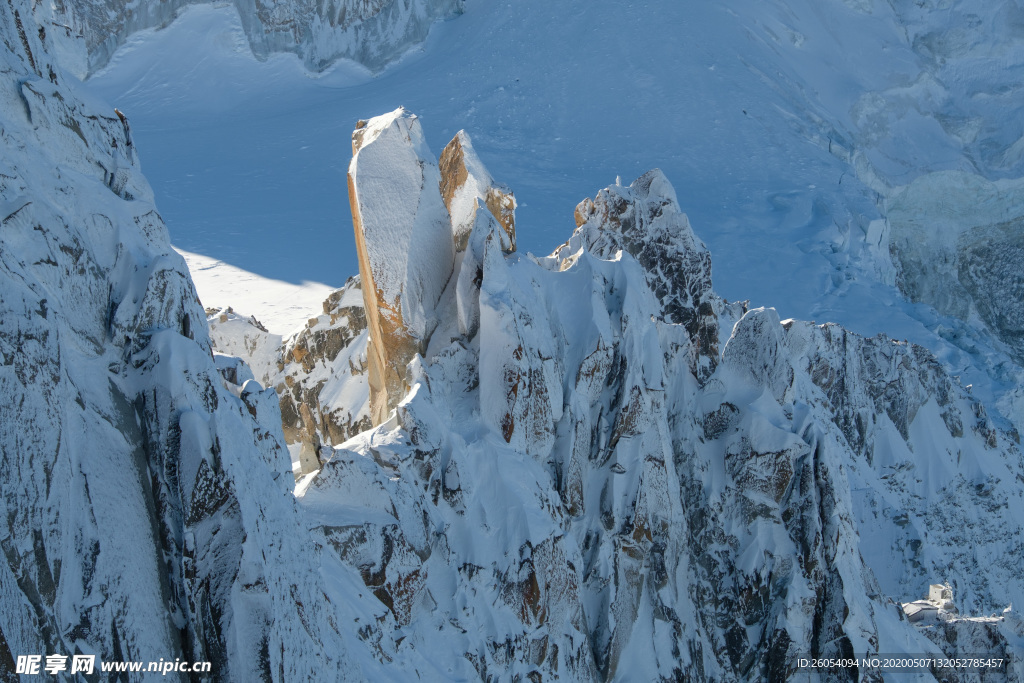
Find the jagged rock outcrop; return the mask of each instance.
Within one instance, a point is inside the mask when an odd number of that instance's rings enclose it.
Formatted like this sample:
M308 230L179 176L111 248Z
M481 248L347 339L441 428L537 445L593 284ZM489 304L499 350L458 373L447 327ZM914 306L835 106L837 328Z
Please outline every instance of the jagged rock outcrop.
M354 276L340 289L332 293L323 303L323 313L309 319L303 328L287 339L269 332L253 317L246 318L230 309L207 311L212 349L217 352L245 358L254 375L264 386L273 387L277 393L284 437L298 463L297 475L307 474L319 468L321 449L341 444L353 436L370 428L368 386L366 379L366 321L359 279Z
M323 303L323 314L309 320L304 328L286 342L282 349L279 375L273 385L278 393L285 437L289 443L301 443L300 459L301 473L308 473L320 465L320 451L323 446L339 445L371 426L368 413L368 385L364 379L366 371L366 322L358 278L350 278L344 287L331 294ZM335 391L344 386L344 393Z
M600 258L610 260L621 250L625 250L643 266L649 286L661 302L661 315L667 322L683 324L694 343L693 356L689 361L692 372L702 381L713 371L720 353L718 315L722 313L725 302L715 295L711 286L711 258L705 246L693 233L686 216L680 211L674 190L659 169L640 177L627 188L617 185L604 189L594 200L586 199L574 210L577 230L572 239L554 253L568 264L573 262L572 256L582 248Z
M362 636L376 653L424 676L433 669L415 653L449 651L447 676L536 680L785 680L799 676L798 657L850 657L882 652L965 654L980 639L922 633L905 620L897 604L939 576L953 585L965 611L986 613L1024 597L1020 576L1024 462L1013 434L1001 433L978 403L923 349L880 337L865 339L834 326L780 320L774 311L724 303L710 288L710 256L692 232L665 177L653 171L626 188L616 184L578 207L575 235L552 256L538 260L504 253L501 225L490 212L477 211L461 260L455 259L456 315L441 297L431 342L407 368L408 391L395 406L395 419L356 437L332 456L299 496L325 546L324 567L360 569L363 584L381 603ZM1014 614L987 627L985 651L1018 653L1024 626ZM825 680L846 680L857 672L824 673Z
M462 0L339 0L327 3L319 3L308 0L287 3L269 2L265 0L238 0L234 3L254 55L263 60L276 51L296 53L310 70L321 71L339 59L351 59L376 72L426 37L431 25L438 20L462 11ZM80 0L72 4L61 4L65 23L84 39L87 62L84 58L78 67L92 73L103 67L128 36L143 29L165 26L170 23L181 9L202 0L173 0L129 2L122 0ZM87 71L81 70L77 75L84 76Z
M478 221L495 220L501 227L500 246L505 253L515 250L514 203L512 193L496 185L476 156L467 135L461 133L445 148L440 169L424 138L418 118L401 108L390 113L358 124L353 135L353 156L347 176L369 335L367 350L371 421L380 425L410 388L406 372L416 356L424 354L438 321L444 317L440 310L451 306L450 284L459 282L454 274ZM477 248L470 256L477 259L483 256ZM488 212L477 211L481 203Z
M505 252L515 251L515 200L511 190L495 183L475 153L469 136L463 131L459 131L453 139L443 150L439 162L441 177L440 192L451 217L452 231L457 252L465 251L470 233L475 225L478 208L484 207L495 217L507 236L507 243L503 243Z

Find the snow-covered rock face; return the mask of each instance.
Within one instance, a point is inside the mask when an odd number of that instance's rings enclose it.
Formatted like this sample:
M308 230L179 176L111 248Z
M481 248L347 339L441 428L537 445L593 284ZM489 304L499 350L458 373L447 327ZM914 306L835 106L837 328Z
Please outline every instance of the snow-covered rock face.
M510 190L496 184L474 151L469 136L461 130L445 148L440 156L441 185L440 189L444 203L451 217L452 231L457 251L464 251L470 234L475 224L477 210L481 207L486 207L499 223L507 236L505 251L515 251L515 200Z
M343 0L321 3L304 0L297 2L277 2L262 0L236 0L234 4L238 11L252 51L261 60L276 52L296 53L310 70L321 71L340 58L355 60L375 72L401 55L411 46L424 40L432 24L439 19L462 11L462 0ZM91 73L104 66L130 34L144 29L163 26L171 22L181 8L203 0L172 0L129 2L122 0L77 0L72 3L60 4L77 33L83 36L88 56L87 69Z
M332 293L323 303L323 313L309 319L301 330L287 339L268 332L254 317L246 318L230 310L207 310L211 347L217 352L245 358L252 375L265 386L275 388L278 398L284 437L298 459L298 474L307 474L319 468L321 448L340 444L370 427L367 373L367 327L359 278L350 278L344 287ZM230 367L235 367L229 356L216 356Z
M319 580L291 493L293 484L275 397L250 381L241 386L225 381L211 355L203 315L183 260L173 251L139 167L127 120L85 98L81 84L52 62L53 26L38 23L29 2L0 3L0 148L0 402L0 510L0 675L13 677L13 655L89 653L105 661L209 660L220 680L310 680L344 651L319 599ZM241 385L245 374L236 368L232 378Z
M705 246L693 233L686 216L680 211L674 190L661 172L657 170L645 174L626 189L618 185L602 190L594 200L586 199L576 207L575 218L578 230L567 244L554 253L570 265L581 248L605 260L614 259L623 249L636 259L644 269L649 287L659 300L661 316L665 321L684 325L694 343L689 364L693 373L703 380L715 368L719 354L719 335L717 314L721 312L723 303L711 288L711 258Z
M351 278L343 288L331 294L323 303L323 313L307 322L306 326L283 345L280 366L283 379L279 377L272 383L279 395L286 441L306 444L319 456L319 445L338 445L370 427L366 370L366 321L358 278Z
M324 572L355 572L380 603L360 635L377 657L424 676L545 680L781 680L795 676L798 656L850 656L889 651L964 653L985 637L984 652L1019 652L1024 627L1016 616L986 625L984 634L923 634L907 621L897 605L939 578L951 582L964 612L987 613L1024 598L1019 538L1024 528L1024 462L1015 438L996 429L982 406L948 377L928 351L881 337L866 339L834 326L780 320L773 310L726 303L711 291L709 254L691 230L666 179L655 170L627 187L613 185L576 208L576 232L555 254L542 260L503 252L503 230L490 212L477 211L461 260L455 264L455 312L445 294L435 306L437 325L427 348L405 368L409 388L389 421L345 443L299 494L314 533L322 537ZM421 158L410 158L414 166L394 174L420 173Z
M353 135L353 156L347 176L370 340L368 348L371 419L378 425L409 389L405 369L417 354L423 353L437 323L434 310L454 268L455 253L448 214L439 194L440 176L436 161L425 142L418 119L401 108L391 113L360 124Z

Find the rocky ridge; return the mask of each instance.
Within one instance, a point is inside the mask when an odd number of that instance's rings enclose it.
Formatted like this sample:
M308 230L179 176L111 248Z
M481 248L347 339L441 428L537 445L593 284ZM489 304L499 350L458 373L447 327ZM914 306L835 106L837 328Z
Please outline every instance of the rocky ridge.
M350 567L381 602L377 623L360 634L377 653L424 673L423 653L445 651L450 675L484 679L782 680L795 676L797 656L862 656L883 651L964 653L984 640L987 652L1020 657L1023 629L1016 615L988 627L986 638L926 637L906 621L897 604L939 575L953 585L964 609L984 613L1020 599L1023 461L1017 435L1000 431L980 404L954 382L926 350L882 337L864 339L835 326L780 320L772 309L747 310L713 295L709 255L690 228L664 175L654 170L627 187L614 185L578 206L574 236L550 257L536 260L507 252L495 216L479 211L461 264L431 284L430 293L455 280L455 316L444 294L428 298L437 322L430 338L411 359L383 359L405 372L408 390L381 424L347 442L297 494L324 548L325 570ZM433 207L444 186L420 181L410 197L367 193L361 197ZM409 172L424 168L423 141L411 134L398 141L416 149ZM366 124L383 128L405 116L394 112ZM363 214L392 210L360 198ZM419 293L408 278L403 287L404 306ZM356 228L362 252L385 246L369 244ZM444 224L440 211L419 224ZM363 158L361 173L380 178Z
M320 72L339 59L351 59L376 72L425 38L434 21L462 12L462 0L341 0L323 3L309 1L281 3L262 0L237 0L234 5L238 11L250 47L257 58L264 59L276 52L296 53L310 70ZM63 23L85 44L76 50L75 67L79 76L93 73L103 67L131 34L145 29L162 27L170 23L183 8L198 1L183 0L128 2L121 0L83 0L73 3L58 3Z
M323 450L342 443L370 427L367 373L367 342L366 319L359 278L354 277L323 302L323 313L309 319L303 328L286 339L268 332L255 318L242 316L231 309L211 309L206 311L213 351L225 364L233 364L232 358L245 358L246 362L237 372L274 389L277 395L284 438L297 465L297 476L319 470Z

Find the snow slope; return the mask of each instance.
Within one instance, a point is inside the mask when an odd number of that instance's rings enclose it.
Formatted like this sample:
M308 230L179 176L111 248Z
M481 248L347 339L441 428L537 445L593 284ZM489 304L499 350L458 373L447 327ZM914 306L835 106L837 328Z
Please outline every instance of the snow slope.
M299 284L276 280L249 272L215 259L198 254L177 250L184 259L195 284L198 296L206 308L223 308L232 307L242 311L259 312L259 322L282 335L293 332L303 325L333 290L330 286L316 282L304 281Z

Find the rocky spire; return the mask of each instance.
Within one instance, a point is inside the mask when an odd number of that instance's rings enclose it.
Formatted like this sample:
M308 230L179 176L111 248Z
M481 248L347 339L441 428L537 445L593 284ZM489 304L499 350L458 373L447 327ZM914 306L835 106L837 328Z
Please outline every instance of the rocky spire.
M454 268L454 252L450 221L440 193L440 175L434 155L428 149L417 117L402 108L358 124L353 134L353 157L348 171L349 194L370 339L368 350L371 420L378 425L406 392L405 369L414 356L423 352L436 321L432 313Z
M701 382L710 376L718 362L719 350L718 346L719 326L717 317L723 302L712 290L710 254L701 240L694 234L687 217L681 210L674 189L659 169L653 169L626 187L617 184L604 189L593 200L586 198L577 206L574 214L577 229L572 238L555 252L565 268L574 263L581 248L602 259L612 259L619 250L628 251L644 269L648 284L661 304L660 317L668 322L683 325L689 334L693 347L689 363L691 371Z
M440 160L442 179L440 188L444 202L450 213L453 233L457 250L462 251L466 248L467 242L476 220L477 209L482 205L489 210L507 235L503 240L503 249L507 252L514 251L516 242L514 212L516 204L513 194L506 186L496 184L475 153L469 135L460 130L442 152Z
M511 191L495 183L475 153L468 136L460 131L443 152L440 167L426 144L418 118L403 108L358 124L353 134L353 157L347 174L369 337L367 354L371 421L380 425L409 389L405 371L415 356L423 353L439 319L436 309L462 258L455 255L465 250L482 204L500 225L502 251L515 251L514 201Z

